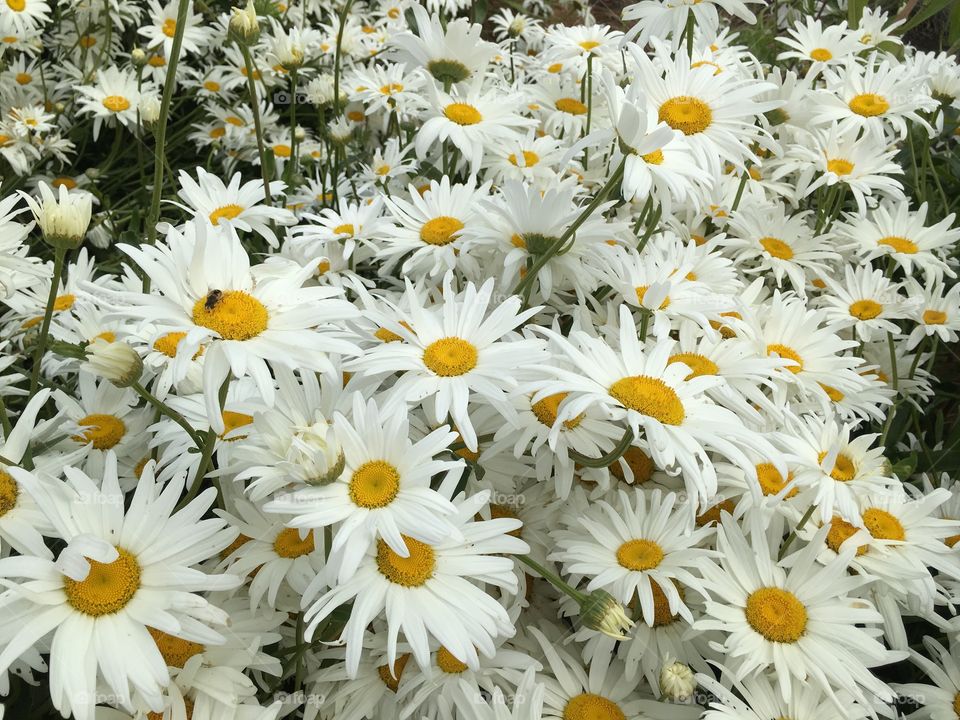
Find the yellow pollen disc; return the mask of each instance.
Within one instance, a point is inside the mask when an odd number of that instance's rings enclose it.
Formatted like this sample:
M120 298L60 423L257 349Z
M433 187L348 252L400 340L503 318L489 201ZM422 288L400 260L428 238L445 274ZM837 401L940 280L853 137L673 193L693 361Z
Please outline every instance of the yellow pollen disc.
M283 143L278 143L272 147L275 156L283 158L288 158L292 155L292 150L291 146Z
M616 553L617 561L623 567L635 571L645 571L656 567L662 562L664 555L662 548L655 542L644 539L632 539L620 545Z
M601 45L598 41L588 40L579 43L579 47L588 52Z
M274 541L273 546L275 551L280 557L287 558L295 558L311 553L315 548L313 530L309 530L305 537L301 539L300 532L297 528L284 528L277 536Z
M192 317L195 324L215 331L225 340L248 340L258 336L267 329L269 316L263 304L254 297L242 291L225 291L212 308L208 309L206 295L197 300L193 309Z
M218 553L222 559L225 559L238 549L251 540L251 538L241 533L233 542Z
M559 73L563 69L563 65L560 63L555 63L547 66L547 72L553 74Z
M203 83L203 88L210 92L218 92L221 88L220 84L216 81L208 80Z
M350 481L349 494L352 501L358 506L369 509L383 508L391 503L397 496L400 485L400 475L397 469L392 464L379 460L367 462L360 466L353 474Z
M105 331L95 336L92 340L102 339L109 343L115 342L116 338L116 334L111 331Z
M66 176L60 176L51 181L51 186L58 188L62 186L70 190L77 188L77 182L73 178Z
M469 372L477 365L478 357L477 348L469 342L457 337L446 337L433 342L424 350L423 359L425 366L440 377L450 377L463 375Z
M194 701L188 698L183 698L184 707L186 720L193 720ZM163 720L172 716L169 712L165 714L160 712L151 711L146 714L146 720Z
M423 242L430 245L439 246L443 246L452 242L456 239L455 235L464 228L464 224L458 219L450 216L439 216L428 221L420 228L420 237Z
M390 95L396 93L402 92L404 89L404 85L397 83L391 83L381 87L380 90L381 94Z
M770 496L778 494L793 478L792 473L788 473L786 480L772 463L761 463L756 465L757 476L761 491L764 496ZM789 498L797 494L798 490L795 486L787 493L786 497Z
M665 122L674 129L682 132L686 135L692 135L704 132L712 123L712 110L706 103L697 98L689 96L678 96L668 100L660 106L658 115L661 122Z
M391 167L385 164L380 166L375 169L375 174L381 177L385 176L391 171Z
M837 456L834 467L830 472L830 476L835 480L839 482L848 482L854 479L856 472L856 467L852 459L847 455L841 452ZM821 452L818 456L818 463L822 463L828 452Z
M104 98L102 101L103 106L111 112L118 113L126 110L130 108L130 102L125 97L117 95L112 95Z
M214 226L218 226L221 220L224 219L230 220L239 216L245 209L244 207L234 204L230 204L219 207L209 214L209 220Z
M849 102L849 108L856 114L866 117L874 117L884 114L890 107L889 102L882 96L872 93L863 93L855 96Z
M162 33L168 37L173 38L175 34L177 25L176 20L171 18L166 18L162 26Z
M625 407L655 419L662 423L672 425L681 425L685 418L685 408L675 390L659 378L640 375L624 377L614 383L609 389L608 393Z
M26 4L26 0L6 0L7 6L12 10L16 12L21 12L25 10Z
M536 165L539 161L539 157L535 152L524 150L522 153L524 163L524 167L530 167ZM511 153L508 158L508 161L514 166L518 166L518 162L516 154Z
M232 125L236 127L242 127L246 124L244 122L241 118L234 116L229 116L225 118L225 122Z
M28 73L17 73L15 77L16 82L21 85L25 85L29 84L32 80L32 76Z
M765 587L752 592L747 599L745 613L747 621L754 630L771 642L784 643L794 643L803 636L807 623L807 612L802 603L790 592L777 587Z
M179 342L186 336L186 332L171 332L162 336L155 341L153 345L154 349L166 356L172 358L176 357L177 350Z
M879 508L871 507L864 511L862 515L864 525L873 537L880 540L892 540L901 541L905 540L905 530L899 519L890 513Z
M147 463L151 460L150 456L146 454L134 467L134 473L137 478L140 479Z
M828 160L827 165L827 170L839 176L844 176L849 175L853 172L854 164L846 159L838 158Z
M685 380L689 380L695 377L707 375L717 375L719 371L718 366L710 359L698 353L679 353L672 356L668 359L668 364L672 364L678 362L685 364L691 368L691 373L686 376Z
M697 516L695 521L696 527L703 527L719 522L723 512L732 513L735 508L735 502L731 499L726 499L721 502L709 508Z
M222 411L222 418L224 425L224 431L219 437L223 439L235 430L253 423L253 416L243 413L227 410ZM232 442L246 438L246 435L230 437L226 442Z
M654 607L654 618L653 627L660 627L671 624L680 616L670 611L668 599L664 591L656 581L651 581L650 586L652 591ZM674 579L673 583L677 590L682 601L684 598L684 590Z
M640 286L635 288L635 292L638 300L638 303L642 305L644 301L645 294L649 288L649 286ZM663 310L670 306L670 297L665 297L658 309Z
M380 328L373 334L383 342L387 343L391 342L402 341L402 337L399 335L385 328Z
M19 494L19 487L15 480L4 470L0 469L0 517L2 517L16 506L17 501Z
M796 351L789 347L781 344L774 343L767 345L766 351L768 356L776 355L783 359L792 360L797 364L788 366L786 369L795 374L800 373L803 369L804 365L801 357Z
M574 98L560 98L554 103L557 110L572 115L583 115L587 113L588 109L585 104Z
M821 383L817 383L821 388L833 402L840 402L844 399L845 395L843 392L831 386Z
M165 58L163 56L155 55L148 60L148 64L152 67L164 67L166 64Z
M392 582L405 587L416 587L424 585L432 576L435 566L435 556L433 548L426 544L404 535L403 538L409 552L409 557L403 558L396 553L382 540L377 540L377 566L382 575Z
M210 130L209 135L212 139L218 139L225 136L227 130L223 127L215 127Z
M646 154L642 155L642 158L647 164L660 165L664 162L664 155L662 150L658 149Z
M833 58L833 54L828 49L824 48L814 48L810 53L810 57L814 60L820 62L825 62L830 60Z
M205 648L202 644L176 637L151 627L146 628L153 638L167 666L179 668L183 668L189 659L203 652Z
M850 523L838 517L834 517L831 521L830 527L826 539L826 543L829 548L835 552L838 552L843 543L851 537L857 532L858 528ZM868 545L862 545L857 548L856 554L860 556L864 554L868 551Z
M379 677L383 682L392 692L397 693L399 682L410 655L408 652L396 658L392 670L388 664L377 667Z
M436 664L442 671L448 674L461 674L468 669L467 664L460 661L448 650L442 645L436 655Z
M387 12L388 17L392 19L396 19L400 17L400 12L399 8L393 7Z
M904 237L898 236L889 236L878 239L876 244L888 246L895 252L907 254L916 254L920 247L912 241Z
M455 102L447 106L444 110L444 115L451 121L459 125L464 126L473 125L481 122L483 118L480 112L470 104Z
M337 235L346 234L344 235L353 236L355 229L353 224L348 223L344 223L333 228L333 233Z
M117 445L125 435L126 429L125 424L117 417L107 414L91 414L80 419L77 424L81 426L88 426L81 434L73 436L72 440L85 444L92 442L95 449L100 450L107 450Z
M61 311L71 309L75 302L75 295L71 294L65 294L57 297L55 300L53 308L56 311Z
M490 503L490 511L491 519L499 519L503 518L514 519L520 519L517 513L508 505L496 503ZM517 528L507 533L507 534L520 539L522 535L522 528Z
M626 720L626 716L617 703L603 696L590 693L583 693L570 698L563 710L563 720Z
M119 557L111 563L102 563L88 558L90 569L86 579L78 581L64 576L64 590L69 604L78 611L89 616L97 617L115 613L124 608L136 593L140 586L141 571L140 566L135 557L123 548L117 547Z
M873 319L880 315L883 310L883 306L879 303L871 299L862 299L850 304L849 309L850 315L861 320L868 320Z
M953 548L960 540L960 535L955 535L944 538L944 542L948 547ZM960 714L957 715L960 716Z
M83 35L79 41L79 45L84 48L89 49L97 44L97 39L90 35Z
M947 319L947 314L943 311L928 309L923 312L922 319L924 323L929 325L942 324L946 323Z
M775 258L783 260L790 260L794 257L794 253L789 244L775 237L761 237L759 243L768 254Z
M652 459L638 447L632 446L627 449L622 458L632 473L634 478L633 483L638 485L644 483L651 479L655 468ZM610 471L619 481L626 482L626 476L619 462L616 461L609 466Z
M556 423L560 404L565 400L569 393L562 392L548 396L537 402L532 404L531 409L539 422L548 427L552 427ZM563 426L567 429L572 429L577 427L582 421L584 417L584 412L572 419L564 421Z

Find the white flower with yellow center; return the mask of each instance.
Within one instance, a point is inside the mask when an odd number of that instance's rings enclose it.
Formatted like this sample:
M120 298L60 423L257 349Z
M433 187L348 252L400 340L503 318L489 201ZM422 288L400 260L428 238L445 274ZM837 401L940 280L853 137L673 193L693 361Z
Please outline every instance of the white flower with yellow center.
M382 538L369 547L352 578L316 597L331 578L319 574L303 597L308 623L305 638L310 639L318 625L338 607L353 600L352 611L340 638L347 643L346 670L349 678L356 675L362 653L366 628L373 619L385 612L388 625L388 664L393 668L397 660L397 637L401 630L418 664L424 669L430 666L429 636L439 640L455 659L476 670L479 666L478 651L488 657L495 653L495 637L513 635L514 628L504 607L480 585L495 586L508 593L516 593L518 589L513 560L504 554L525 554L529 549L526 543L510 534L522 524L519 520L504 518L482 521L472 520L488 500L490 492L484 491L455 503L457 511L450 519L456 530L449 538L433 546L405 536L406 554L395 553ZM330 561L334 568L340 564L339 553L332 553Z
M778 60L794 59L809 64L808 77L814 78L826 68L845 63L861 49L857 36L849 30L846 21L824 27L821 18L804 17L788 30L786 36L777 37L777 41L791 49L778 54Z
M930 658L914 650L910 649L910 659L922 671L933 684L923 683L894 684L893 687L902 698L913 701L922 706L919 712L933 720L951 720L958 715L957 709L960 708L960 645L955 634L949 634L948 648L930 636L924 637L923 646Z
M81 113L88 113L94 115L93 134L94 139L98 138L101 127L105 122L112 127L117 122L129 129L137 127L137 114L142 91L152 90L152 84L141 87L134 73L111 65L96 72L96 85L79 85L76 89Z
M906 284L908 295L921 300L915 312L914 319L917 323L907 339L907 349L915 349L926 336L945 342L956 342L960 328L960 284L955 284L945 291L943 281L935 280L925 287L912 278L908 278Z
M265 239L271 247L277 247L279 241L271 225L291 225L296 221L293 213L286 209L265 204L265 195L263 181L259 179L247 181L241 185L242 177L240 173L235 173L227 186L218 176L197 167L197 182L185 171L181 170L178 179L181 186L179 196L186 204L185 209L192 213L198 221L205 222L222 233L232 229L238 231L255 232ZM272 196L280 195L286 186L280 181L272 181L268 192Z
M903 659L906 654L887 650L876 638L883 618L868 601L850 595L870 579L845 572L853 549L822 567L814 561L828 530L824 527L808 545L778 562L771 557L770 545L756 515L748 538L729 514L723 514L718 534L719 565L702 565L704 583L712 598L706 602L705 616L694 626L725 633L721 651L726 653L726 662L737 677L750 677L771 670L775 673L778 689L787 702L807 684L819 686L842 712L846 710L839 699L847 694L867 706L875 697L886 703L893 700L893 691L870 672L869 668Z
M357 571L363 557L375 543L382 543L400 558L411 557L404 537L419 543L436 544L456 533L448 517L457 511L449 499L462 473L463 462L436 459L458 436L446 427L439 428L415 443L409 440L409 423L406 407L396 407L391 411L381 410L373 399L365 404L359 392L353 398L351 420L338 413L334 417L334 431L344 453L344 469L338 477L327 483L277 494L265 506L265 511L293 516L286 523L294 528L319 530L330 525L335 528L331 550L338 558L338 582L349 580ZM439 490L431 489L431 477L443 474Z
M18 289L30 286L45 272L38 258L29 254L29 247L23 243L33 226L33 223L22 223L14 219L26 210L18 206L20 198L16 195L11 195L0 200L0 298L5 299Z
M484 161L484 168L489 176L499 185L509 180L524 180L548 191L554 185L562 159L561 141L550 135L539 135L530 130L524 138L509 141L492 148Z
M216 490L209 488L178 512L170 512L185 487L182 476L162 487L155 483L151 465L144 470L127 510L118 482L115 456L109 454L100 483L71 467L65 468L66 482L46 481L16 467L9 470L36 501L56 530L55 535L67 543L57 560L27 556L0 560L0 575L14 581L0 603L7 606L0 615L0 626L15 622L17 628L0 654L0 671L52 632L50 659L53 707L80 720L93 720L98 681L105 684L118 706L133 708L131 688L153 711L163 710L162 694L170 680L166 665L147 625L195 642L215 645L224 638L208 624L226 622L227 616L196 591L232 589L238 579L227 575L210 575L192 566L225 548L237 533L218 519L200 519L213 503ZM22 619L7 608L26 610ZM117 653L125 651L124 662L117 662ZM10 628L3 627L0 634L6 636Z
M717 480L715 469L707 454L708 449L726 457L752 475L756 469L741 449L747 447L773 458L778 454L765 438L749 430L735 413L712 402L704 393L723 382L719 377L704 375L690 377L692 368L683 362L669 362L676 344L670 339L648 347L639 338L636 324L626 305L620 307L619 342L615 347L582 331L572 331L568 339L548 331L576 369L572 371L557 367L548 369L559 378L541 390L534 400L563 391L571 394L560 409L557 422L569 421L594 403L603 408L612 420L625 423L636 438L644 437L649 445L656 465L675 475L682 473L688 493L705 507L716 494Z
M758 0L670 0L642 0L622 8L622 19L626 22L636 21L626 35L626 39L635 41L641 47L645 46L652 37L661 41L669 35L673 42L674 49L679 48L688 22L692 21L694 25L703 36L714 37L720 27L720 18L717 10L718 6L726 12L736 16L747 23L752 24L756 22L755 16L746 5Z
M607 25L595 23L572 26L559 23L550 26L546 31L543 38L543 61L549 64L560 62L578 78L582 78L587 72L588 62L592 64L593 72L599 72L603 66L618 70L622 68L622 62L619 50L623 33Z
M47 0L9 0L0 5L0 27L4 28L4 32L12 36L14 33L35 34L40 28L48 23L50 18L50 6Z
M163 5L156 0L151 0L149 4L150 23L138 28L138 34L146 39L146 48L162 48L164 57L171 57L174 36L177 30L178 3L172 0ZM212 33L203 24L203 17L193 12L194 8L193 2L189 2L183 30L181 50L181 54L199 53L208 42Z
M374 239L382 236L389 226L388 221L382 217L383 209L383 200L378 197L369 202L365 201L353 202L341 197L337 208L325 208L318 214L304 213L299 224L292 231L296 244L304 247L304 251L319 256L325 243L335 241L343 246L343 257L350 258L358 244L365 244L375 246Z
M187 225L185 236L170 228L165 242L152 246L119 245L152 281L152 293L124 292L117 297L124 303L123 313L171 331L187 333L177 344L177 356L185 373L202 344L205 348L203 368L204 393L209 421L218 434L225 431L218 395L221 386L231 373L236 377L251 376L268 406L274 402L275 386L269 371L269 362L321 372L336 373L326 353L355 354L355 346L343 339L344 332L330 324L352 317L357 311L347 302L336 299L342 291L328 287L303 287L306 280L314 275L316 267L308 266L296 272L258 278L258 267L251 267L249 257L235 234L207 233L205 223Z
M890 281L879 268L875 269L865 266L854 269L845 264L843 283L826 276L827 289L819 296L820 303L827 308L828 317L840 326L852 324L860 341L869 342L878 335L882 337L888 332L897 337L901 334L900 328L894 321L910 316L920 302L905 297L898 292L898 286Z
M470 451L477 451L478 440L468 407L470 401L492 406L508 421L516 413L509 401L509 394L517 389L518 383L546 358L543 341L518 337L512 332L536 313L539 308L522 311L520 297L511 296L504 299L488 314L494 291L494 281L490 279L479 289L470 282L459 295L452 288L452 276L448 275L444 282L442 302L426 307L408 281L405 299L409 301L410 313L398 311L396 316L377 318L378 324L400 338L402 342L383 343L346 365L346 369L381 380L394 373L401 375L389 392L407 402L430 403L430 420L439 425L452 420Z

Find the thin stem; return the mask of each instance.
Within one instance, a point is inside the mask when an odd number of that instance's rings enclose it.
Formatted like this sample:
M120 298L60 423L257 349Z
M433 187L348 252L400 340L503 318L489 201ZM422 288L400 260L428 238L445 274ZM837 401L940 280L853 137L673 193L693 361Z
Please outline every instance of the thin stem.
M516 555L514 557L524 564L536 571L542 577L579 603L582 603L586 596L565 582L560 576L546 568L526 555Z
M334 117L337 118L340 114L340 97L339 92L341 71L342 55L342 42L346 19L354 0L347 0L339 16L339 23L336 41L334 65L334 90L333 97Z
M58 292L67 252L66 248L57 246L55 250L54 265L50 288L34 356L33 366L30 377L30 396L34 395L38 389L42 359L46 349L51 321Z
M181 414L161 401L139 383L134 383L131 387L136 392L159 412L174 421L185 430L199 451L203 451L203 439Z
M815 504L811 504L796 526L791 532L778 552L778 561L784 557L791 544L798 534L803 528L812 515L815 508Z
M256 89L255 72L256 72L249 49L245 43L241 41L238 43L245 65L249 96L253 116L262 176L264 187L264 205L271 205L270 181L266 159L266 152L264 143L262 126Z
M193 482L188 492L178 505L178 509L188 505L198 493L210 465L218 436L212 426L208 429L203 443L200 462L197 467ZM230 383L230 375L228 374L220 388L219 395L219 406L222 413Z
M569 456L576 462L583 466L595 468L604 468L609 466L623 455L632 444L635 437L632 428L627 427L621 439L613 449L608 453L597 458L586 456L572 449L568 450Z

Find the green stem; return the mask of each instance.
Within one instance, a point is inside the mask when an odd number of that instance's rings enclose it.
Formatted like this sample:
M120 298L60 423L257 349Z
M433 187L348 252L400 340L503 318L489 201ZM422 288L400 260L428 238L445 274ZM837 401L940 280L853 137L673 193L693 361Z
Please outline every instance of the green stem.
M536 571L542 577L579 603L583 602L587 596L577 590L564 581L560 576L546 568L526 555L515 555L514 557L524 564Z
M263 132L256 88L255 69L249 49L245 42L237 42L243 57L246 71L249 97L253 116L262 176L264 187L264 204L269 206L271 202L270 181L266 159L266 153L263 136Z
M202 452L203 448L203 440L201 437L182 415L161 401L139 383L134 383L131 387L135 391L144 399L154 407L158 412L174 421L183 428L194 443L198 450Z
M342 58L342 42L346 19L354 0L347 0L339 16L339 23L336 41L334 65L334 90L333 97L334 117L337 118L340 114L340 97L339 93Z
M632 444L635 438L632 428L627 427L621 439L613 449L608 453L597 458L586 456L572 449L568 450L568 455L577 463L584 466L594 468L604 468L609 466L623 456Z
M816 506L815 504L811 504L796 526L791 532L778 552L778 561L784 557L791 544L798 534L803 528L812 515Z
M46 349L51 321L63 271L67 250L57 245L55 249L54 265L50 288L34 356L33 366L30 377L30 396L34 395L38 389L42 359Z
M188 492L178 505L177 509L184 507L191 502L198 493L210 465L218 436L212 425L207 432L202 446L201 457L191 486ZM230 374L228 374L219 391L219 406L222 413L230 383Z

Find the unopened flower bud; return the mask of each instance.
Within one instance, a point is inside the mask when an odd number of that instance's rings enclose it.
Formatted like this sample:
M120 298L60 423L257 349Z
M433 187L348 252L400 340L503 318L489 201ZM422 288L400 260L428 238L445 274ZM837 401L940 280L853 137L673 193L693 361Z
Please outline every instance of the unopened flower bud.
M627 616L622 605L612 596L604 590L596 590L580 602L581 619L586 627L600 632L610 637L621 640L629 638L623 632L633 627L633 622Z
M233 8L232 15L229 22L229 30L231 35L236 41L250 44L256 41L259 36L259 25L256 11L253 0L249 0L245 8Z
M86 349L86 361L83 366L86 370L106 379L118 387L130 387L140 379L143 368L142 360L135 350L127 344L122 342L111 342L101 338L93 341Z
M86 191L68 191L65 185L59 185L57 195L46 183L40 182L39 189L41 197L39 201L21 191L21 194L28 204L47 243L55 247L72 249L80 246L90 224L92 208L92 196Z
M673 662L662 667L659 680L662 693L673 701L684 702L689 700L697 686L696 680L693 672L687 665L679 662Z
M134 48L131 52L131 60L134 65L140 67L144 66L147 62L147 56L144 50L140 48Z
M149 127L156 123L160 116L161 110L161 102L155 95L145 94L140 99L138 106L141 121L145 127Z

